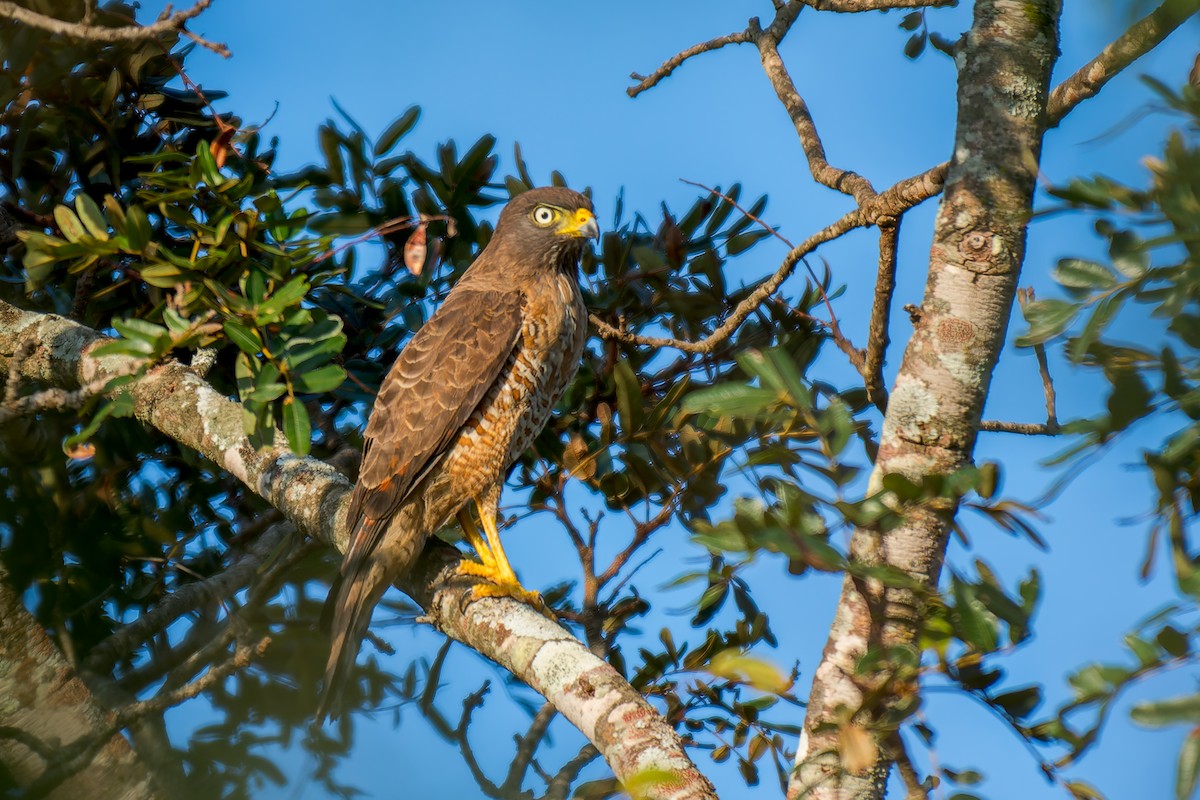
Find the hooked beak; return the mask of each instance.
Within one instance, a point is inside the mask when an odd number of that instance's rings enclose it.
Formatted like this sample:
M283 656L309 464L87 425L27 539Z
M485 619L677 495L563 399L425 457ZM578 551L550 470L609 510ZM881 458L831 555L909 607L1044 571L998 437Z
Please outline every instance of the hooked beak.
M599 229L594 215L589 209L579 208L572 216L565 220L558 229L559 234L578 238L599 239Z

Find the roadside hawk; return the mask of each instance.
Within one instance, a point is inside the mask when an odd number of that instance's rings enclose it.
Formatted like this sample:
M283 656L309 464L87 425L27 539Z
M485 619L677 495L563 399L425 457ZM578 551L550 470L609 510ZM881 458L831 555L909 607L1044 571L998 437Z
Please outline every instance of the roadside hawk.
M381 385L366 430L362 468L349 507L350 543L326 606L333 634L318 721L333 711L377 603L394 580L411 570L429 536L456 515L480 562L461 561L459 572L488 580L473 587L472 597L507 595L542 607L540 597L522 588L501 546L496 522L500 492L508 468L530 446L579 366L586 337L587 315L578 283L579 260L588 240L599 237L591 201L583 195L562 187L529 190L512 199L502 210L493 237L432 316L405 347ZM474 499L486 538L480 535L466 506Z

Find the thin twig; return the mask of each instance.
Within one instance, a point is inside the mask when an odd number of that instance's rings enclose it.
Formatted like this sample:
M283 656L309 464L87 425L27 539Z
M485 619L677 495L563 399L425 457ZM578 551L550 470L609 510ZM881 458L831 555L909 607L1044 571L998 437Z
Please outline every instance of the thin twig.
M0 726L0 739L6 739L19 743L40 757L43 761L50 762L61 751L56 739L51 742L46 742L20 728L12 726Z
M1059 434L1061 430L1056 413L1056 393L1050 372L1044 343L1037 343L1034 348L1044 392L1047 419L1045 423L1018 423L998 421L982 421L979 426L980 431L1011 433L1026 435L1046 435L1051 436ZM1018 302L1022 307L1033 301L1035 296L1032 288L1018 289Z
M887 393L882 371L889 343L890 317L895 287L897 264L897 248L901 217L880 219L878 226L880 232L878 269L863 368L863 376L869 400L882 412L886 411Z
M535 714L525 735L515 737L517 749L505 780L499 789L506 796L514 796L519 793L534 755L544 738L549 725L557 714L557 709L547 701Z
M550 781L542 800L566 800L573 784L582 770L600 755L599 751L590 743L581 748L577 755L563 765Z
M264 533L229 567L204 579L184 584L168 594L159 604L115 632L92 649L86 660L86 668L100 674L109 672L114 663L131 655L142 643L168 627L181 617L196 610L200 606L222 601L238 592L255 578L263 564L292 532L290 524L280 524Z
M434 221L441 221L447 223L449 236L455 236L454 226L456 221L451 217L444 215L428 215L422 214L417 216L403 216L390 219L376 226L346 242L321 254L315 258L313 263L319 263L347 249L376 237L389 234L424 223Z
M890 738L890 748L906 790L906 800L928 800L929 794L912 761L899 731L893 732Z
M470 694L463 700L462 709L459 722L454 732L454 737L458 742L462 756L481 791L489 797L497 798L502 797L500 788L488 778L478 763L473 750L469 742L468 731L474 711L483 705L484 698L490 690L490 681L485 681L479 690Z
M885 11L895 9L937 7L946 7L956 4L959 0L792 0L792 2L800 2L819 11L826 11L838 13L858 13L872 11Z
M16 396L21 362L36 348L36 341L29 352L24 352L32 340L27 340L9 361L9 374L5 389L4 401L0 408L0 426L15 418L48 411L57 411L79 408L95 396L105 393L116 379L138 373L146 367L147 362L127 366L119 372L91 382L74 391L53 387L22 397Z
M643 92L653 87L667 77L687 60L697 55L719 49L731 44L740 44L752 41L747 30L718 37L695 45L684 50L668 59L649 75L642 75L638 73L631 73L630 79L638 81L637 85L627 88L627 94L631 97L636 97Z
M265 652L271 641L270 636L264 636L252 645L244 645L237 647L232 657L221 664L210 668L203 676L176 689L160 693L152 698L135 703L118 710L117 715L118 726L122 728L142 717L164 711L195 697L216 685L234 673L246 667Z
M842 333L838 320L824 286L808 263L804 261L804 265L809 274L814 286L820 294L831 319L827 325L835 342L851 359L857 366L861 364L862 356ZM742 206L730 196L703 184L685 179L680 179L682 182L705 190L729 203L746 217L759 225L782 242L791 250L795 249L795 245L774 228Z

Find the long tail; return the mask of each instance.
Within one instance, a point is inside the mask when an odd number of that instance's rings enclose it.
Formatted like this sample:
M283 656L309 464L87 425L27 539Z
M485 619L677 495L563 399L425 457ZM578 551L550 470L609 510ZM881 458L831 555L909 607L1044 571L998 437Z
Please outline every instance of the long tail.
M380 560L367 556L346 564L332 586L322 614L322 627L328 626L332 635L332 644L325 671L321 698L317 713L317 723L322 724L328 716L335 718L340 714L341 697L348 675L354 666L362 640L368 629L373 610L390 584Z

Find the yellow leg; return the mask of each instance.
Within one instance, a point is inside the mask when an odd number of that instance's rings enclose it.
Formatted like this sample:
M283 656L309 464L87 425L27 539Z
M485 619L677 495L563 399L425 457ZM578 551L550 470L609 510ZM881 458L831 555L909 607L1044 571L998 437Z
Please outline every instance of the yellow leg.
M468 561L461 562L458 570L459 574L471 574L489 578L496 573L496 563L491 551L475 524L468 509L465 507L458 512L457 517L463 532L468 542L476 552L479 558L479 563Z
M477 505L486 537L498 574L503 578L501 582L519 586L519 581L508 560L501 541L494 513L483 505Z
M503 548L491 503L477 503L486 538L486 543L465 507L457 516L468 541L479 555L480 562L461 561L456 571L462 575L484 578L489 582L473 585L468 601L486 597L509 597L532 606L553 619L553 614L548 609L539 593L527 590L520 583L511 567Z

